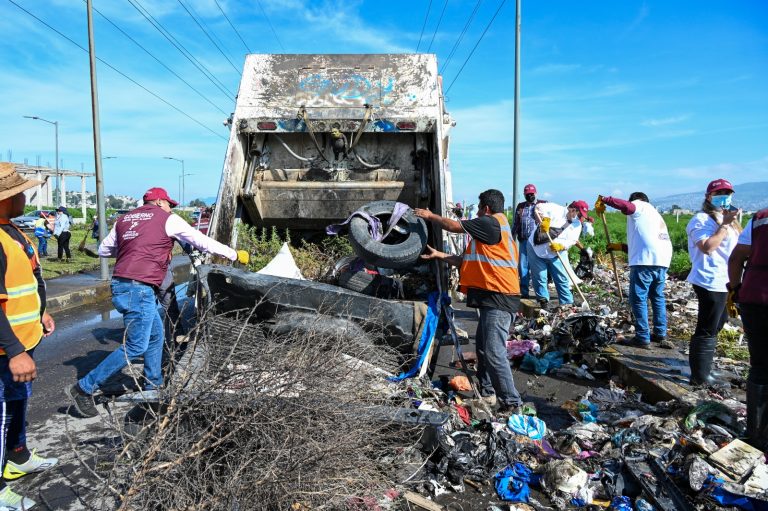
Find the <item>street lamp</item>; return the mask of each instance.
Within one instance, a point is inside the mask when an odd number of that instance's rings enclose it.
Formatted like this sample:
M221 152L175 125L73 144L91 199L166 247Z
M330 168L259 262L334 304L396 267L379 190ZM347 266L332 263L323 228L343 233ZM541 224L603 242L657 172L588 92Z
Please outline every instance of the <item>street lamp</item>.
M61 201L60 194L60 187L59 164L58 134L58 121L50 121L42 118L38 116L22 116L25 118L36 120L38 120L54 125L55 131L55 158L56 180L56 197L59 202Z
M167 157L167 156L162 158L166 159L173 160L181 163L182 170L180 176L181 183L180 190L180 203L183 207L185 203L185 176L194 175L185 173L184 160L172 157Z

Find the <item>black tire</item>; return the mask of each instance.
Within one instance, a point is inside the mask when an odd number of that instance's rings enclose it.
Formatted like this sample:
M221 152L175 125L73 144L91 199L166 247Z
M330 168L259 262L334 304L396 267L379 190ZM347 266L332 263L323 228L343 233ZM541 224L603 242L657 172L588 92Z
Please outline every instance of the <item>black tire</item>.
M421 218L416 217L413 211L409 209L400 219L395 229L383 241L374 241L371 235L368 222L362 217L356 216L350 221L349 234L350 240L356 253L369 264L382 268L401 269L410 267L417 261L419 256L423 251L427 242L427 226ZM395 201L375 201L364 206L360 209L370 215L376 217L381 221L385 230L388 221L395 207Z
M402 283L398 280L391 277L375 274L371 274L364 271L356 272L347 271L340 275L338 281L338 285L346 289L370 296L387 299L395 299L402 298Z

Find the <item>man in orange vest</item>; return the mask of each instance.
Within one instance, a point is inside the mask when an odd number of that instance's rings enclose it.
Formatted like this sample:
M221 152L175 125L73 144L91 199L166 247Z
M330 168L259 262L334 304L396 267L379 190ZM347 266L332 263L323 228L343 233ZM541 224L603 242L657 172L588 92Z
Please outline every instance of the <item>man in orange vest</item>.
M54 458L43 458L28 450L26 444L26 416L28 399L31 393L31 383L37 376L37 370L32 355L35 348L42 338L51 334L55 327L53 319L45 310L45 284L43 280L38 255L30 241L10 220L23 214L26 200L23 191L38 185L39 181L27 180L18 174L13 163L0 163L0 435L0 460L4 482L0 480L0 509L18 510L31 508L35 502L12 491L5 481L16 479L30 473L46 470L54 466L58 460Z
M516 413L522 402L514 383L506 348L512 317L518 310L520 297L520 283L518 273L518 248L512 237L511 229L504 211L504 196L499 190L489 189L479 195L477 218L459 221L437 215L425 209L415 209L416 215L435 224L444 230L455 233L468 233L472 239L462 256L446 254L427 246L427 251L421 258L441 260L460 268L459 289L467 295L467 306L477 308L480 315L476 334L477 370L481 395L491 404L498 402L500 413Z

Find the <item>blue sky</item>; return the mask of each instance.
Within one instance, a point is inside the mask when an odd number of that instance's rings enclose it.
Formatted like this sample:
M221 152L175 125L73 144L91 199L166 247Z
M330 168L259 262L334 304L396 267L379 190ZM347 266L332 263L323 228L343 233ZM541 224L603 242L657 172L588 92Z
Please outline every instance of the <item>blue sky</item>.
M522 0L520 185L534 181L542 196L561 202L582 198L592 202L597 193L623 195L641 189L652 197L702 190L710 179L725 177L736 183L768 179L768 2L761 0L624 0L618 1ZM233 98L220 91L158 33L126 0L94 0L94 6L207 98L215 108L95 13L97 55L203 124L203 128L104 65L98 67L103 156L117 156L104 162L106 192L140 196L149 186L163 186L177 196L180 163L163 159L164 155L186 160L186 198L214 196L217 190L228 134L222 122L233 109ZM475 5L475 0L433 0L422 36L429 1L217 0L253 53L382 53L423 51L436 52L446 86L451 83L499 5L499 0L483 0L465 36L448 65L447 58ZM0 150L4 161L10 149L14 161L53 163L53 126L21 117L32 114L60 122L60 154L67 169L93 169L88 63L88 55L6 0L0 0L0 90L4 105L0 120ZM515 0L508 0L447 95L447 107L458 124L452 132L451 155L455 199L474 202L479 191L493 187L511 194ZM234 66L211 44L177 0L137 0L221 81L225 90L237 91L245 48L212 0L182 0L202 18ZM85 3L74 0L13 0L83 46L87 47ZM67 189L80 189L74 180Z

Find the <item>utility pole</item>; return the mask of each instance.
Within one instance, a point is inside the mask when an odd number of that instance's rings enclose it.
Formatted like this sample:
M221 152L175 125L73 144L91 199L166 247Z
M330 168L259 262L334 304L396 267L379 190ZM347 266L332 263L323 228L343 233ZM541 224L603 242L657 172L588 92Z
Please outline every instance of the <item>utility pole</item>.
M95 45L93 29L92 0L87 0L87 17L89 48L89 54L91 89L94 150L97 204L97 214L99 226L99 242L107 237L107 224L104 199L103 175L101 154L100 131L99 108L97 82ZM100 279L109 280L109 270L107 258L100 258Z
M516 0L515 39L515 69L514 78L515 82L514 87L514 115L513 128L514 132L513 137L513 176L512 199L512 210L514 214L516 208L518 197L519 154L519 114L520 92L520 47L521 25L521 0Z

